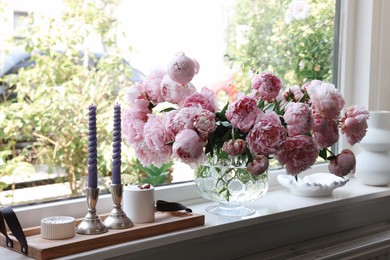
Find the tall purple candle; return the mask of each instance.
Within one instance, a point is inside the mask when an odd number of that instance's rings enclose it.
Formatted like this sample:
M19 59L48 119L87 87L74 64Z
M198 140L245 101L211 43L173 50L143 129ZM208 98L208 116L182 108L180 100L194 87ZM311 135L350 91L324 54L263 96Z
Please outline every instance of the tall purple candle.
M114 105L114 112L113 133L113 152L112 159L113 157L112 170L112 184L121 184L121 108L119 104Z
M88 148L88 187L91 188L97 188L97 176L98 178L97 169L97 140L96 119L96 106L92 104L89 108L89 127Z

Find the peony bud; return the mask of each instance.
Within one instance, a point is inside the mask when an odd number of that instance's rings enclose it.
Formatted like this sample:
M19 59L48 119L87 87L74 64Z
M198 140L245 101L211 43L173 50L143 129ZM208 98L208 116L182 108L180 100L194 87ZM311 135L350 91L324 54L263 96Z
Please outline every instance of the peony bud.
M267 171L267 170L269 166L269 160L266 156L262 155L257 155L252 162L249 163L247 167L247 171L251 174L256 176L262 174Z
M340 177L342 177L350 173L354 173L355 172L356 160L354 153L350 150L348 149L344 149L341 153L336 156L335 159L330 160L330 162L328 166L329 171L334 174Z
M171 78L173 80L183 85L185 85L191 81L193 79L194 75L198 73L199 69L199 63L195 60L188 57L182 52L179 52L171 62L168 67L168 71L167 69L168 74Z

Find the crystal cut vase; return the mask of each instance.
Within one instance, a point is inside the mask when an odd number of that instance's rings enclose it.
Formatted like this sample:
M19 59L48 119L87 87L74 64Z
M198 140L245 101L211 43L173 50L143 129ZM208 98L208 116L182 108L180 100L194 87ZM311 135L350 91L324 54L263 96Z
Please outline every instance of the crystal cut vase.
M194 178L197 189L202 196L206 199L218 202L218 204L207 208L206 210L211 213L224 216L246 216L254 214L256 210L243 205L243 203L259 199L268 191L268 171L262 174L257 176L251 174L247 172L245 162L239 158L220 160L214 157L208 159L207 162L197 167Z

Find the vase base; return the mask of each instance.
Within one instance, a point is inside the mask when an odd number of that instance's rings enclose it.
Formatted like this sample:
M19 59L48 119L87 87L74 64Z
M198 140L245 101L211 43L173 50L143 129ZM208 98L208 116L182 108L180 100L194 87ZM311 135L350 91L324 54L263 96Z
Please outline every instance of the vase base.
M256 211L257 210L253 209L241 205L233 206L229 206L221 204L216 205L210 206L206 208L206 211L213 214L221 216L236 217L241 217L253 215Z

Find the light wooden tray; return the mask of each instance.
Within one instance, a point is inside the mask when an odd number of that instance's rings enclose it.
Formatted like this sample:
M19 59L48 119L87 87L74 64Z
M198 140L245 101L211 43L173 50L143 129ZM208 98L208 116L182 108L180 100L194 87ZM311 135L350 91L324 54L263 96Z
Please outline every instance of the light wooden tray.
M71 238L63 240L47 240L40 237L40 227L29 228L24 230L25 235L28 243L28 256L39 260L50 259L99 248L111 245L125 242L157 235L203 225L205 220L204 215L194 213L180 212L156 212L155 217L155 221L150 223L134 224L132 228L117 230L110 230L106 233L95 235L83 235L77 234ZM20 253L20 246L16 238L11 235L10 236L14 243L14 247L9 249ZM6 239L1 233L0 245L6 248ZM106 216L101 216L102 221Z

